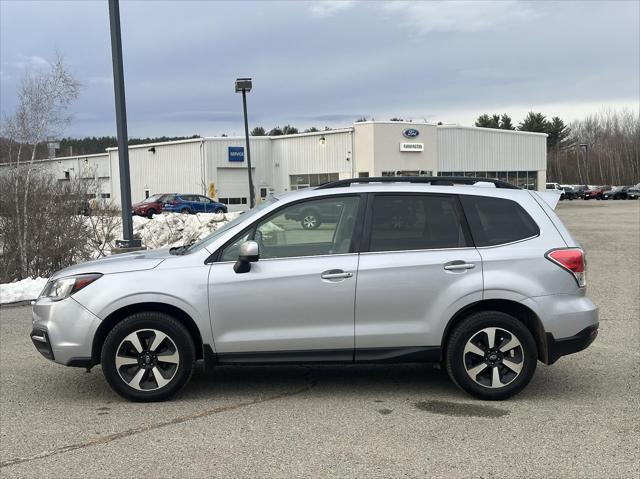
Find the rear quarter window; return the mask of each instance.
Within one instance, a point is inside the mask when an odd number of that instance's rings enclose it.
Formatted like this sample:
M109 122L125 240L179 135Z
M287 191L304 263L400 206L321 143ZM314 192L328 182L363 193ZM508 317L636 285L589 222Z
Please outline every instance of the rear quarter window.
M540 231L538 226L528 213L516 202L511 200L500 198L465 195L460 195L461 202L476 246L480 247L487 246L493 246L522 240L539 235Z

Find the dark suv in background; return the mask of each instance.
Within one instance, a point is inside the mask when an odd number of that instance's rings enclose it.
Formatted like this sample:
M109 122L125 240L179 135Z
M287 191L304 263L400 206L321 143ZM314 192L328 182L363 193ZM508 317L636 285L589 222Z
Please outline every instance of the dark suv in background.
M195 194L173 194L165 197L163 201L162 211L167 212L176 212L188 214L201 213L228 213L226 205L204 196Z

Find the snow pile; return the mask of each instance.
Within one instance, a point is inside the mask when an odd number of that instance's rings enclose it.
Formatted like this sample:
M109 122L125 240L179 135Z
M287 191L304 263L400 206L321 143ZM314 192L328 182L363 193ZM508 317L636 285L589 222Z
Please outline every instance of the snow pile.
M137 216L133 217L134 237L142 240L143 245L149 249L155 249L182 245L195 242L205 237L239 215L239 212L223 214L206 213L191 215L169 213L154 215L153 219Z
M16 302L36 299L45 286L47 279L45 278L28 278L26 279L6 284L0 284L0 304L4 304Z
M156 215L151 219L137 216L133 216L134 237L142 239L142 244L148 249L157 249L188 244L198 241L237 217L241 212L223 214L205 213L194 215L167 213ZM117 238L121 238L121 220L117 217L90 217L85 220L94 237L90 242L91 256L98 258L109 254ZM46 284L47 278L28 278L21 281L5 284L0 284L0 304L31 300L36 299Z

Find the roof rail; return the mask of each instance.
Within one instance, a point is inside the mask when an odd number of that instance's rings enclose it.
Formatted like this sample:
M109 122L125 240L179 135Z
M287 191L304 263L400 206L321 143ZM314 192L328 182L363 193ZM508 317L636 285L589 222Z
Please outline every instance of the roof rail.
M520 188L507 182L500 180L487 178L475 177L445 176L401 176L397 177L387 176L382 177L364 177L344 179L330 182L318 186L314 189L325 189L349 186L353 184L368 183L410 183L429 184L435 186L452 186L456 184L463 185L473 185L478 182L493 183L496 188L515 189L520 189Z

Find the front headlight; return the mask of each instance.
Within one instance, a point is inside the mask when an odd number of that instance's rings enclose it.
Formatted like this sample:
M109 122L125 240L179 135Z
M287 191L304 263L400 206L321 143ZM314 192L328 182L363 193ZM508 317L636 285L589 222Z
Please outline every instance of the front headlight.
M83 274L61 278L48 282L39 297L46 297L55 301L58 301L66 298L87 286L102 276L100 273L91 273L87 274Z

